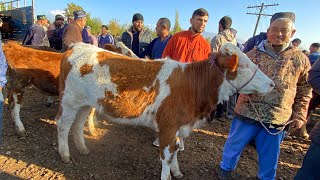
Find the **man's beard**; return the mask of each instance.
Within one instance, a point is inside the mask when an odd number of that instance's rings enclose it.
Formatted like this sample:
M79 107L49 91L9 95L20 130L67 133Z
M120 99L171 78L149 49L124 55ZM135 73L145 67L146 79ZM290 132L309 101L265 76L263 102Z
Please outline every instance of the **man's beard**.
M134 31L139 32L140 32L142 28L139 28L133 27L134 29Z
M202 33L204 31L200 30L194 29L192 26L193 31L196 33Z

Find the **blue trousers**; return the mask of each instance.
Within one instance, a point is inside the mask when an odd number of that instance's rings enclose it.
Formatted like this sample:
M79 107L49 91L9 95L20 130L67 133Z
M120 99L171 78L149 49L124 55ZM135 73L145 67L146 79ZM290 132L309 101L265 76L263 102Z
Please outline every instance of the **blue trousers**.
M319 180L320 178L320 145L312 142L304 158L302 166L299 170L296 176L295 176L294 180Z
M225 144L220 165L221 168L226 171L232 171L235 169L238 162L241 154L246 145L253 139L255 139L259 165L258 178L264 180L274 180L276 176L276 172L280 150L280 145L284 137L285 133L284 131L276 135L271 135L260 125L249 124L235 117L232 122L229 133L228 137ZM274 133L278 130L273 129L268 130Z
M3 112L4 98L2 92L0 92L0 146L2 143L2 132L3 118Z

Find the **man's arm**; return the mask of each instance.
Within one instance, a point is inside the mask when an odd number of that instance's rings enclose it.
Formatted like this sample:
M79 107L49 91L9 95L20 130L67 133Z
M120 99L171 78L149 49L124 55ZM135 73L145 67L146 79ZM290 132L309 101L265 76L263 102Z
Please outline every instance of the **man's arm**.
M164 58L168 57L172 58L172 56L174 51L175 37L173 36L168 42L162 54L162 58Z
M214 37L213 37L211 41L211 44L212 52L218 52L220 50L221 46L221 38L218 37L218 35Z
M7 68L8 66L6 62L6 61L2 48L2 44L0 41L0 91L1 91L3 87L4 87L7 82L6 75Z
M146 48L143 52L139 54L139 58L145 58L147 56L150 58L151 57L153 48L155 43L157 39L156 37Z
M294 103L292 107L293 112L292 115L292 119L306 122L307 111L310 99L311 99L311 92L312 90L310 86L307 82L308 74L309 69L310 71L310 64L306 57L305 57L303 61L302 62L302 70L300 74L300 76L297 83L296 95L294 99Z

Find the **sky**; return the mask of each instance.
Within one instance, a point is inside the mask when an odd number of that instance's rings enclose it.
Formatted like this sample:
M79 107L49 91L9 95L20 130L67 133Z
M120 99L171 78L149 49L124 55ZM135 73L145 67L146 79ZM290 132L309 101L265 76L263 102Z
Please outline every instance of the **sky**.
M121 24L131 24L133 14L140 12L144 17L144 24L154 28L158 19L162 17L166 17L170 19L173 28L175 17L175 11L179 11L179 23L184 30L190 28L190 19L194 10L201 8L205 8L209 13L209 19L205 31L212 33L217 33L218 29L218 23L221 17L227 15L231 17L233 21L232 27L238 31L237 37L245 41L252 36L257 19L257 15L248 15L247 12L256 13L260 10L256 8L246 8L249 6L261 5L261 3L268 4L280 4L276 6L269 7L263 10L263 14L273 14L277 12L290 11L296 13L296 20L295 25L297 31L293 38L299 38L303 41L301 46L305 49L309 49L310 44L316 42L320 42L320 26L318 14L318 10L320 6L320 0L227 0L163 0L159 1L155 0L92 0L56 0L52 1L46 0L35 0L35 14L44 14L48 16L52 19L57 14L67 7L67 3L73 2L82 7L87 12L91 13L92 17L97 17L101 19L104 24L108 24L109 20L115 18L119 20ZM266 31L269 25L270 16L262 16L256 33Z

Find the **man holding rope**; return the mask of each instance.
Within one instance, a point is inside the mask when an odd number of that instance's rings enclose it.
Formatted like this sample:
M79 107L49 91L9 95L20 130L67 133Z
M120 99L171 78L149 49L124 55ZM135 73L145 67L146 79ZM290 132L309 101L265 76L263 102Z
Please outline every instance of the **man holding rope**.
M294 13L288 12L281 12L273 15L270 21L270 25L267 31L267 40L262 41L257 47L247 53L248 57L270 78L275 82L275 89L271 92L267 94L261 95L254 94L250 95L240 95L235 110L235 116L231 125L229 134L225 144L218 173L219 179L231 179L233 175L232 172L235 169L241 153L250 140L255 139L259 165L258 178L264 180L275 179L278 160L280 152L280 145L285 135L286 127L290 126L291 131L298 129L306 122L307 109L309 101L311 97L311 88L307 82L307 74L310 68L310 64L306 56L297 48L290 43L290 40L296 32L294 23L295 19Z

